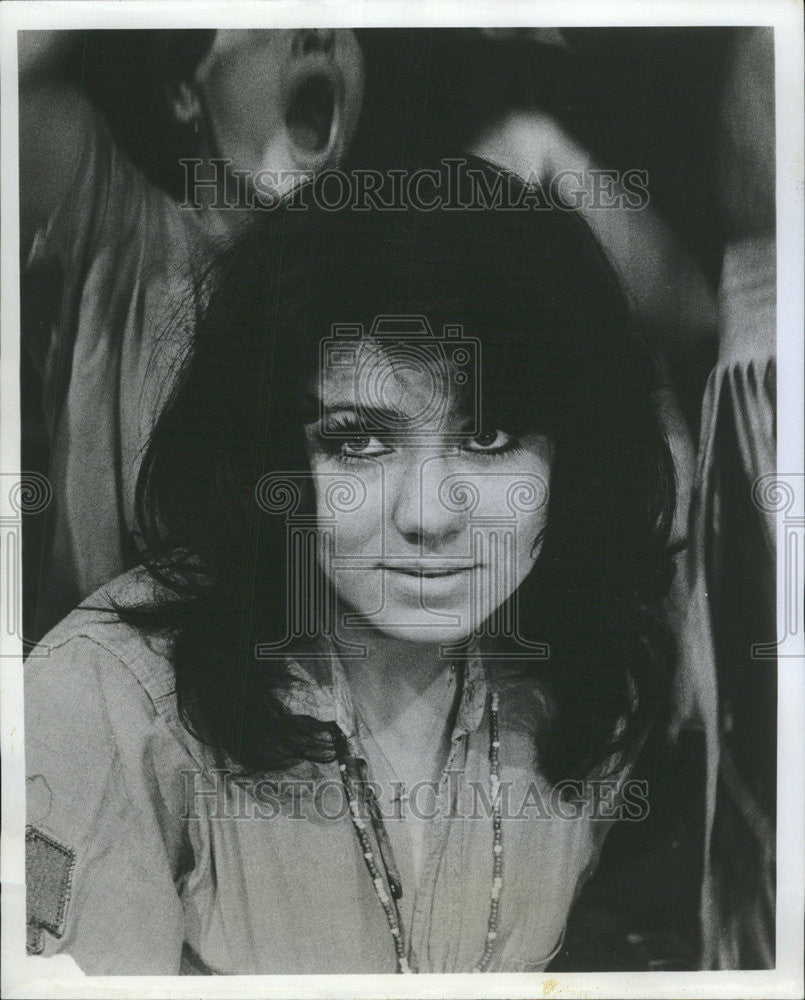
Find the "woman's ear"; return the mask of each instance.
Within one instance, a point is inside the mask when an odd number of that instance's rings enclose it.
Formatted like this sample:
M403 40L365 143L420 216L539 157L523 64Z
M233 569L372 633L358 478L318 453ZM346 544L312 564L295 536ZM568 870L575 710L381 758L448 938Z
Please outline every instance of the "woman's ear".
M169 107L173 116L178 123L185 125L190 125L200 120L202 112L200 96L195 83L184 81L170 85L167 89L167 98Z

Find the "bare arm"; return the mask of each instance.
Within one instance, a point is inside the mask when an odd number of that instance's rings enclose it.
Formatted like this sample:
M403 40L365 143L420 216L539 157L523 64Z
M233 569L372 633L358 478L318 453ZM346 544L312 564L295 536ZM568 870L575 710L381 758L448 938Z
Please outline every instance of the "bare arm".
M34 233L46 222L68 194L72 185L93 112L88 102L64 80L62 71L65 60L84 36L79 32L58 32L27 31L18 33L19 77L19 133L21 250L24 256L28 253Z
M583 189L586 195L577 205L609 256L635 309L636 319L662 355L690 350L705 338L714 338L716 329L715 295L702 273L661 218L647 203L636 209L629 206L636 199L617 180L607 181L604 190L594 188L596 174L605 175L588 151L575 141L553 117L538 111L514 111L482 127L471 144L471 151L518 173L548 185L563 173L568 179L577 174L576 190ZM556 188L561 193L565 185Z

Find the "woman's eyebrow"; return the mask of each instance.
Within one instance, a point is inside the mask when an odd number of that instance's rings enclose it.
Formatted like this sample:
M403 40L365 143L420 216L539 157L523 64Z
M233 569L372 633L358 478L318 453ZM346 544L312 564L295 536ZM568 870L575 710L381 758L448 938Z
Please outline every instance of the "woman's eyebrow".
M373 428L386 428L406 421L405 415L399 410L384 407L366 406L358 406L354 402L340 401L335 401L330 404L323 404L321 408L322 417L329 418L342 414L348 414L355 417L359 423L364 423Z

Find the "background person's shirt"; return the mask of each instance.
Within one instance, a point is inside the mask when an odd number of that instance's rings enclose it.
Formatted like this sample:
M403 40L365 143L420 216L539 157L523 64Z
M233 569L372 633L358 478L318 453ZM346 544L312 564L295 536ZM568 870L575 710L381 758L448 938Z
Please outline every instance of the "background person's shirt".
M26 262L23 287L30 297L47 301L27 303L22 339L43 379L44 419L49 441L49 469L53 500L46 513L44 551L26 566L40 575L35 612L27 615L37 638L97 587L140 561L131 534L134 524L134 491L143 449L190 338L188 307L194 280L213 235L222 235L221 223L213 213L185 209L149 181L118 148L100 116L84 105L90 118L76 174L64 200L41 230L35 234Z
M45 638L49 655L29 658L26 666L27 866L29 950L38 954L70 953L86 974L269 973L394 973L397 965L393 940L345 803L338 764L302 764L287 773L284 795L274 794L266 781L226 782L212 752L187 732L178 718L173 674L163 640L146 639L111 613L78 608ZM489 688L500 690L500 777L507 794L502 823L503 875L498 934L488 971L541 971L558 950L571 903L594 868L622 786L614 781L596 820L590 803L559 805L535 768L533 730L543 704L534 688L512 680L511 670L473 658L467 663L447 764L439 782L418 886L404 883L400 909L411 958L420 972L470 972L483 953L491 907L493 827L488 798L490 772ZM292 669L300 681L286 696L290 711L337 724L346 738L351 760L361 763L366 756L343 670L335 659L296 662ZM150 579L137 569L111 584L110 591L123 604L141 600L149 593ZM383 830L367 822L379 867L394 867L393 855L378 842ZM398 845L406 822L387 815L381 826L397 825L390 840ZM103 590L86 603L103 607L108 598Z

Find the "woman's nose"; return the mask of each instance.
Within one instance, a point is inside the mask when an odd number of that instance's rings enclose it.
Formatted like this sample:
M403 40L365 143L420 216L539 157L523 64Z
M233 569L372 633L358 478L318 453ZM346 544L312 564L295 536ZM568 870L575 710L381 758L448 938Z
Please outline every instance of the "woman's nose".
M399 471L393 481L386 480L392 494L388 499L391 520L397 531L407 542L429 551L437 551L463 531L469 516L466 505L454 501L452 482L454 470L448 458L412 457Z
M335 29L300 29L295 32L292 44L292 54L297 57L304 56L320 52L328 54L332 51L335 40Z

